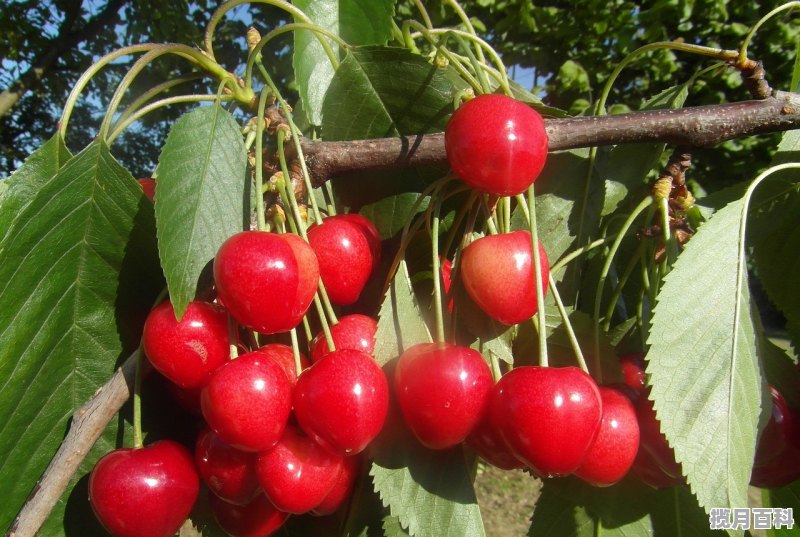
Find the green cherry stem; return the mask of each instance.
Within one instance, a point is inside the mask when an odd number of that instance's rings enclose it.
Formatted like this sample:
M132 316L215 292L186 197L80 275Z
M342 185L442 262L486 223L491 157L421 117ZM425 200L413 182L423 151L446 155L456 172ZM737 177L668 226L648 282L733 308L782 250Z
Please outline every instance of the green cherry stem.
M434 306L436 337L436 343L445 343L444 319L443 315L441 274L439 252L439 229L441 205L441 199L437 197L437 199L434 203L431 227L432 263L434 294Z
M432 21L424 5L421 0L413 0L416 7L424 21L425 25L428 29L432 29L433 27Z
M143 447L142 418L142 407L141 400L142 380L145 356L141 342L137 351L137 353L134 381L133 402L133 447L136 449Z
M635 269L641 263L640 258L644 255L645 249L645 242L640 242L637 251L629 261L623 273L613 291L608 303L604 317L602 328L604 332L609 332L610 325L614 309L628 280Z
M302 365L300 356L300 352L298 339L296 327L290 330L290 336L291 340L293 357L295 362L296 373L299 377L302 371Z
M580 367L588 374L589 370L578 341L573 328L569 319L569 315L564 306L557 288L556 284L551 271L549 274L549 288L551 292L565 328L572 348ZM601 372L598 368L598 385L601 381Z
M539 254L539 245L536 215L534 186L532 183L528 190L528 212L530 216L529 225L531 237L532 255L537 302L538 334L540 365L546 368L549 364L547 346L546 321L544 293L541 276L542 272L541 262Z
M738 64L744 64L747 60L747 49L749 44L756 32L763 24L776 15L781 12L790 9L800 7L800 2L796 1L792 1L781 5L772 10L762 17L749 31L745 37L740 47L738 55Z
M606 244L616 237L604 237L582 247L576 249L564 256L551 266L550 270L552 273L556 273L563 268L567 266L570 262L584 254L596 248Z
M255 155L256 159L255 170L256 213L257 217L257 229L263 231L266 226L263 187L263 138L265 123L265 118L264 120L267 99L270 92L269 88L265 87L261 91L258 104L258 111L256 127L256 138L255 142L256 146Z
M129 116L135 112L146 103L155 96L176 86L186 83L202 79L203 75L199 73L193 73L187 75L179 76L156 85L143 93L132 102L118 118L117 123L124 121ZM117 128L115 123L114 128Z

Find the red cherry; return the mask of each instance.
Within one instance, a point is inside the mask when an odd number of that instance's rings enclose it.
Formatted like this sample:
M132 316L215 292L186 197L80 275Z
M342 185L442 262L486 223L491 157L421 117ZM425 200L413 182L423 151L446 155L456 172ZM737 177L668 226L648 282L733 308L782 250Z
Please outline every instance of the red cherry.
M445 129L445 145L448 161L453 172L473 188L499 196L509 196L522 193L537 179L545 164L548 148L548 139L543 120L539 113L522 103L504 95L481 95L460 106L452 116Z
M258 482L255 473L255 454L239 450L222 441L212 430L206 428L199 434L195 448L195 464L201 477L211 492L231 503L242 505L249 503L260 491Z
M619 360L625 383L638 394L642 393L647 389L644 359L644 353L640 352L632 352L624 355L620 356Z
M676 462L674 453L660 427L660 422L657 418L652 402L646 396L640 396L634 403L636 413L640 431L640 450L645 450L657 467L669 478L682 478L682 469L680 464Z
M174 441L164 440L139 449L117 449L103 456L94 467L89 480L89 500L96 515L105 528L116 537L170 537L179 529L188 516L199 492L199 480L189 451Z
M305 242L291 234L280 235L259 231L247 231L235 235L223 243L214 261L214 276L219 297L233 317L246 327L264 334L269 334L287 331L299 324L312 300L317 287L319 268L313 253Z
M493 383L491 371L483 357L476 350L446 343L426 343L412 346L405 351L398 360L394 376L394 388L398 403L405 421L422 444L431 449L446 449L462 442L485 413Z
M388 384L384 372L370 355L359 351L344 349L332 352L303 372L298 379L294 392L293 400L295 415L301 428L318 443L332 452L343 456L354 455L364 450L380 431L386 418L388 407Z
M358 457L346 457L342 459L342 466L332 489L319 505L310 511L310 514L317 516L324 516L332 514L338 510L352 494L354 486L360 470L360 462Z
M627 396L613 388L607 387L599 387L602 403L602 419L597 436L591 445L582 463L575 472L577 476L595 486L608 486L617 482L625 476L631 467L637 454L639 446L639 429L634 408Z
M647 450L643 449L640 442L640 447L631 469L631 473L646 484L656 489L662 489L678 485L684 483L683 476L672 476L665 473Z
M285 373L292 387L296 384L297 376L297 370L294 355L292 348L283 344L273 343L262 346L253 352L260 353L275 361L279 364ZM310 366L308 359L303 353L300 353L300 357L301 368L305 369Z
M256 474L266 496L279 510L294 514L303 514L318 506L332 490L342 467L342 457L333 454L321 447L294 427L288 426L280 440L273 448L259 454L256 464Z
M473 242L463 250L461 266L462 281L470 297L488 316L504 324L513 325L531 318L538 310L532 258L531 238L528 231L521 230L510 233L483 237ZM540 242L538 246L543 290L546 292L548 285L549 266L546 253Z
M454 307L454 299L452 295L450 295L450 291L452 283L452 272L453 268L452 261L448 259L444 259L441 263L440 267L444 297L447 302L447 308L452 314Z
M227 363L214 372L201 394L201 407L206 421L222 440L236 448L246 451L261 451L271 448L282 436L291 408L291 387L286 374L278 363L258 352L251 352Z
M765 488L777 488L785 486L800 478L800 446L797 441L797 430L800 425L800 418L796 412L788 406L782 394L770 385L772 409L770 418L759 439L755 456L750 483L755 486Z
M373 254L368 240L360 226L347 219L343 219L339 216L332 216L324 219L321 223L311 225L308 230L308 240L319 261L320 275L330 300L333 304L344 305L353 304L358 298L374 268Z
M272 504L264 495L260 494L248 504L243 506L232 504L210 494L209 501L212 513L219 526L229 535L233 537L267 537L277 531L285 522L289 515L275 508Z
M593 379L583 371L575 367L556 368L532 366L522 366L514 369L503 376L495 386L490 405L490 419L508 446L517 457L540 475L550 477L567 475L575 471L583 461L598 431L602 415L602 405L599 390Z
M154 201L156 185L155 179L151 178L141 178L137 180L143 190L146 197L152 202Z
M352 314L340 318L338 323L330 327L331 334L336 350L348 349L361 351L369 354L373 354L375 343L375 335L377 331L377 323L373 318L359 314ZM314 362L318 361L330 352L324 332L320 332L313 340L311 346L311 357Z
M485 461L500 469L509 470L521 468L525 468L525 464L516 457L494 427L487 413L478 423L468 436L466 441Z
M357 213L349 213L342 215L338 215L339 218L357 225L362 231L370 246L373 258L373 266L377 266L380 262L382 241L379 232L374 224L367 218Z
M224 309L216 305L198 301L190 302L180 322L176 318L171 301L165 301L154 308L147 317L143 331L143 344L145 353L156 370L176 384L184 388L195 388L203 385L213 371L229 360L230 354L227 314Z

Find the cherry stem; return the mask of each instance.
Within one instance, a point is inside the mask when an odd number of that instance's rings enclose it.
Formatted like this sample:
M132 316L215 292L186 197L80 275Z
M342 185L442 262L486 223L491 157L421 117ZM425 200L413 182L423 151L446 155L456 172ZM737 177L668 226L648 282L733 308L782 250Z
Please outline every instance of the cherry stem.
M651 195L642 200L628 217L616 237L610 248L601 271L595 295L593 316L594 330L594 354L595 366L598 382L602 382L602 372L600 368L600 321L599 317L603 291L604 287L612 262L621 243L633 223L640 214L654 203L654 199Z
M306 341L310 344L312 340L313 336L311 329L310 324L308 320L308 316L304 314L303 318L302 323L303 321L304 332L306 337Z
M542 273L541 260L539 254L539 244L536 217L534 185L532 183L528 189L528 202L529 224L531 239L532 251L531 249L533 263L538 315L538 334L540 361L540 366L547 367L549 364L547 349L546 319L545 310L544 294L542 282Z
M441 203L441 198L437 196L437 200L434 203L431 227L432 263L434 294L434 307L436 335L436 343L445 343L445 336L443 316L441 275L439 253L439 230Z
M564 256L551 266L550 270L553 274L557 272L568 265L572 261L577 258L586 253L611 241L614 237L603 237L605 238L598 239L589 244L575 250Z
M437 54L443 55L464 80L472 87L474 91L481 92L481 83L465 68L460 59L445 47L446 43L452 34L445 33L437 40L432 33L432 29L426 28L418 22L413 20L403 22L403 33L406 37L406 41L413 45L414 41L413 36L410 31L411 26L416 28L421 36L426 39Z
M133 448L138 449L143 447L142 418L141 390L142 390L142 375L145 357L141 342L137 351L137 353L134 381L133 400Z
M237 338L237 324L234 318L228 313L227 320L228 334L229 340L229 344L230 356L231 360L238 358L238 345L236 344Z
M298 339L296 327L290 330L290 335L292 346L292 350L295 363L296 372L299 377L302 371L302 365L300 356L300 352Z
M581 369L589 373L588 367L573 328L567 311L563 304L554 279L551 272L548 276L549 280L549 287L566 330L569 340L577 361Z
M474 202L474 200L478 193L473 191L467 201L467 202L460 206L457 211L445 242L444 248L441 250L445 258L449 258L449 253L456 236L457 236L457 231L460 227L466 215L469 211Z
M640 263L640 259L644 254L645 248L645 244L642 240L639 245L635 254L629 261L623 273L614 289L609 301L605 314L602 328L604 332L609 332L610 325L614 309L628 280L635 269Z
M265 111L267 98L269 94L269 88L265 87L261 91L258 104L258 108L256 128L256 138L255 142L256 146L255 155L256 158L255 171L256 213L257 217L257 230L264 231L266 227L263 187L263 138L265 123Z
M494 218L493 211L489 207L487 199L488 195L482 195L481 198L481 204L483 209L486 214L486 222L490 235L498 235L498 229L495 223Z
M502 370L501 372L499 361L496 355L492 353L490 356L490 363L493 379L495 383L502 377Z
M756 32L763 24L776 15L781 12L793 8L800 7L800 2L796 1L788 2L775 8L764 16L751 28L740 46L738 63L741 65L747 62L747 49L749 44Z

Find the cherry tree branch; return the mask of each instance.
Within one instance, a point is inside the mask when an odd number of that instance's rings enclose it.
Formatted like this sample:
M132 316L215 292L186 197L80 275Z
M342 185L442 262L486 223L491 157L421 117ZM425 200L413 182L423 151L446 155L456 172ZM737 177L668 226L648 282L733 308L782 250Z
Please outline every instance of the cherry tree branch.
M688 146L711 146L730 139L761 133L782 131L800 128L800 94L775 92L774 96L761 100L670 110L656 110L617 115L545 120L552 151L594 146L646 142L659 142ZM74 415L70 429L61 446L7 534L11 537L34 537L102 431L131 395L137 353L134 353L102 388ZM360 171L446 163L443 133L359 141L331 142L303 140L303 149L313 181L318 185L339 174Z
M779 91L767 99L677 109L655 110L607 116L595 116L545 120L551 151L594 146L649 142L659 142L688 146L712 146L727 140L762 133L782 131L800 128L800 94ZM443 133L381 139L335 142L303 140L303 149L314 184L319 185L339 174L351 172L423 165L446 164Z
M133 386L136 364L139 354L138 350L128 357L107 383L100 388L89 401L74 413L69 431L56 454L53 458L7 533L7 537L34 537L44 523L76 472L96 441L133 392Z

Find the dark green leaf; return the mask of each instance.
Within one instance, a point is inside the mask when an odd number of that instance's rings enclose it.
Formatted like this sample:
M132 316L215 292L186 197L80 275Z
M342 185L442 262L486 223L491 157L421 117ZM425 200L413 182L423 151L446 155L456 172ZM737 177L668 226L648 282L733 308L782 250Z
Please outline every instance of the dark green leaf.
M384 443L377 451L370 473L376 490L385 506L389 507L391 515L397 517L410 536L418 537L462 537L466 535L478 537L485 535L483 524L472 484L471 473L460 447L449 450L435 451L425 449L408 434L403 438Z
M414 344L430 342L431 338L430 333L422 317L418 302L413 290L405 261L401 262L385 295L379 314L374 355L378 363L382 365L397 357L405 350Z
M362 47L349 52L333 79L324 100L322 130L325 140L345 140L374 138L442 131L452 111L455 94L467 85L450 74L450 68L439 68L405 49L381 47Z
M160 156L157 172L156 217L158 228L159 253L176 314L180 318L190 301L194 300L197 290L210 283L212 261L222 243L229 237L242 230L249 216L244 210L247 155L238 125L230 114L217 104L196 109L182 116L173 126Z
M392 33L392 18L394 14L394 0L294 0L294 5L303 11L316 24L339 36L350 45L375 45L386 44ZM295 43L293 61L296 79L306 115L310 122L315 125L321 125L323 100L335 72L328 56L317 38L311 31L300 30L295 32ZM339 46L329 41L334 52L338 58Z
M751 316L747 283L737 278L737 274L744 274L744 260L740 255L740 228L745 204L740 199L719 211L700 228L678 259L660 291L650 333L647 371L652 385L651 394L663 430L671 445L700 504L707 510L713 507L733 508L747 505L747 491L759 425L762 384L756 352L755 330Z
M768 535L771 537L787 537L796 536L798 525L800 509L800 481L796 481L791 484L779 489L762 490L762 499L764 507L776 509L791 509L795 518L794 526L791 528L782 527L778 529L769 530Z
M377 202L362 207L359 212L374 223L382 239L389 239L398 233L418 213L428 208L429 198L422 200L415 210L414 206L421 194L409 192L383 198Z
M7 527L60 444L71 415L112 375L116 362L137 346L143 319L162 283L156 257L152 205L132 178L113 158L103 144L97 142L69 161L52 179L43 184L13 220L7 238L0 243L0 304L0 379L0 479L6 486L0 508L0 527Z
M36 193L66 162L71 156L60 134L56 134L47 142L30 155L19 169L7 179L1 182L6 187L0 196L0 242L4 239L12 221L17 215L28 203Z

